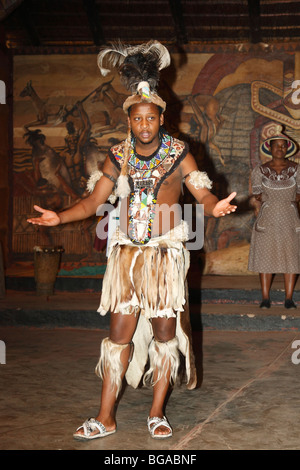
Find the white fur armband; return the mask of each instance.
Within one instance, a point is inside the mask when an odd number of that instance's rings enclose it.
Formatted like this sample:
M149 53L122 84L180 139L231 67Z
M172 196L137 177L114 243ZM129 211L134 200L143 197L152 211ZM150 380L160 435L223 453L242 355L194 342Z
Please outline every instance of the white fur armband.
M92 193L94 189L96 184L103 175L103 172L96 170L90 176L87 182L87 186L86 186L89 193ZM113 191L111 195L110 195L108 199L113 205L117 198L117 197Z
M189 183L191 184L197 189L205 188L210 189L212 188L212 182L209 178L206 172L202 172L198 170L194 170L185 177L184 182L189 176Z
M94 171L90 176L87 182L87 190L91 193L92 193L98 180L103 176L103 173L100 171Z

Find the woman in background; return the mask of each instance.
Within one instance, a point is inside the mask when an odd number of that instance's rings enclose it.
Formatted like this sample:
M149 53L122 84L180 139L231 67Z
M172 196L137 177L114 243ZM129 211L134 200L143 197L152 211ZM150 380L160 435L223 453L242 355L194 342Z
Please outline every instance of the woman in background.
M252 231L248 269L259 273L262 292L262 301L259 308L270 308L270 291L273 274L278 273L284 273L285 295L285 309L297 308L292 298L297 275L300 271L300 222L298 210L298 201L300 197L300 171L298 164L287 159L296 152L296 144L288 137L281 132L281 126L278 126L276 134L262 143L261 149L264 154L273 157L269 161L254 168L251 177L252 193L258 205L258 215Z

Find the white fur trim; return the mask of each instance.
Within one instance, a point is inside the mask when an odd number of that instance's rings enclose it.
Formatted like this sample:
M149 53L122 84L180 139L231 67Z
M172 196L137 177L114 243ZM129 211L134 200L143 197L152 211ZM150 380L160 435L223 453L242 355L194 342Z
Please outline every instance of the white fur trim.
M87 182L87 190L91 193L92 193L98 180L103 176L103 173L101 171L95 170L90 176Z
M118 177L116 193L118 197L122 198L120 199L127 197L130 193L130 188L127 175L121 175Z
M114 204L116 202L117 198L116 194L114 192L108 197L108 201L112 204Z
M102 171L96 170L90 176L87 182L87 186L86 187L90 194L91 193L92 193L94 189L96 184L103 175ZM113 191L111 195L108 197L108 201L112 204L114 204L117 198L117 197L114 191Z
M194 170L185 178L189 178L188 182L194 186L196 190L197 189L205 188L210 189L212 188L212 182L209 178L206 172L202 172L198 170Z
M102 340L100 352L100 358L98 363L95 369L96 374L103 380L105 375L109 375L111 385L112 389L116 388L116 395L117 397L121 389L122 383L121 377L123 370L123 366L121 360L121 352L131 344L118 344L113 342L107 337Z
M179 345L177 336L166 342L160 342L153 339L149 346L149 359L150 365L149 370L145 373L143 381L146 385L149 381L154 385L160 380L164 377L166 380L166 375L169 371L170 375L170 379L169 380L171 385L175 384L177 379L180 362L178 347ZM155 376L155 382L153 381Z

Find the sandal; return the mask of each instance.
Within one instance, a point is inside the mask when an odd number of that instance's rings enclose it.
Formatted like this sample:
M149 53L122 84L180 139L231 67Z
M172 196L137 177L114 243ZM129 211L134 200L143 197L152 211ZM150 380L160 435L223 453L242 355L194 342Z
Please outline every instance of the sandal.
M82 426L78 427L75 434L74 433L73 435L74 439L81 440L89 440L107 436L116 432L116 428L112 431L106 431L106 430L105 426L94 418L89 418L84 422ZM83 434L76 434L80 429L83 429ZM99 432L95 434L90 434L97 429Z
M157 439L161 439L168 438L172 436L172 429L166 417L164 415L162 418L156 417L148 417L147 420L148 429L150 434L152 438ZM155 434L155 430L160 426L164 426L168 428L170 432L167 434Z

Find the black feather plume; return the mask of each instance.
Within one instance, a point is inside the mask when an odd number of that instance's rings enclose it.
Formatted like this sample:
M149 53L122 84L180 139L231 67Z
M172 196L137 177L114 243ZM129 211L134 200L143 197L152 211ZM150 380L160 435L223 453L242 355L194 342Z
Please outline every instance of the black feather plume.
M132 92L132 93L136 92L138 84L142 81L147 81L149 84L151 92L155 91L158 85L160 73L159 72L159 58L157 54L152 52L148 52L147 54L138 53L133 55L129 55L121 66L119 70L121 77L122 82L126 88Z
M98 56L98 65L102 75L106 75L110 71L107 67L103 65L105 61L110 65L117 68L120 74L122 82L126 88L133 93L137 91L137 85L142 81L146 81L150 84L151 93L155 91L158 85L160 70L166 67L170 64L170 56L167 48L157 41L148 41L150 42L136 46L125 46L120 42L116 44L112 44L108 47L102 49Z

